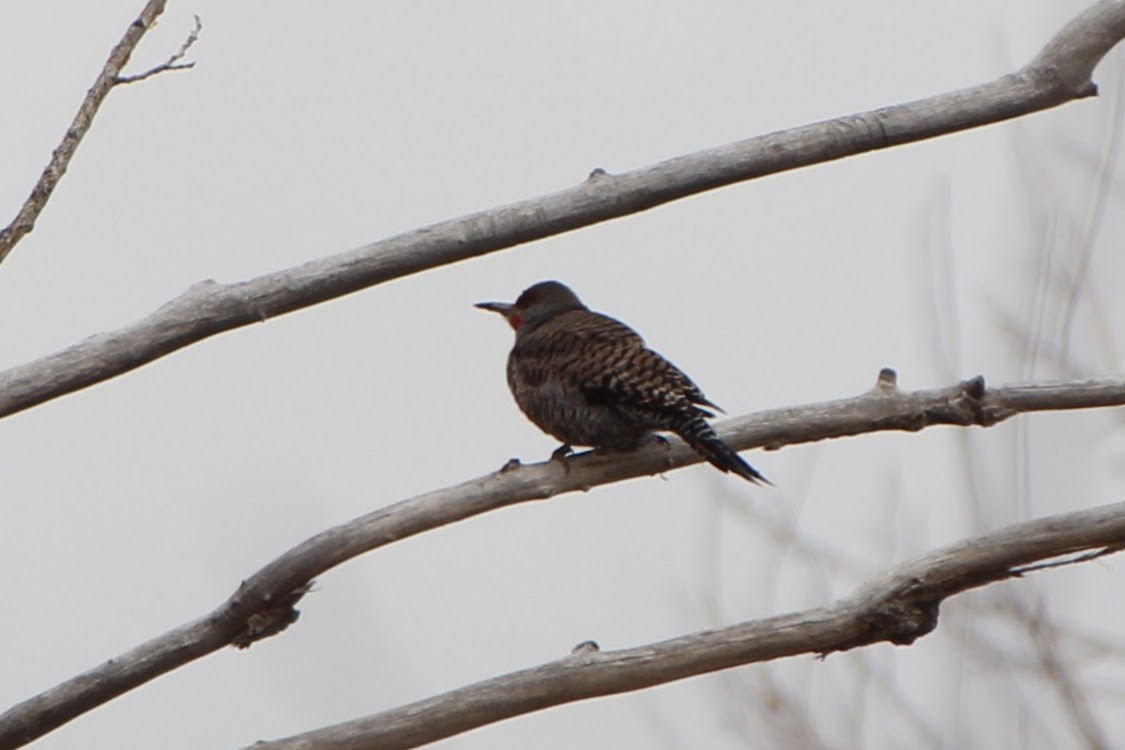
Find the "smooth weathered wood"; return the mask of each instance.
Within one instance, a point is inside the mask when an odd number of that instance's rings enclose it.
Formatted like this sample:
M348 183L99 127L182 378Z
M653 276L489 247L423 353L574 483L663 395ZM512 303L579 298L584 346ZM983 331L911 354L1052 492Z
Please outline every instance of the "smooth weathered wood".
M416 747L478 727L559 704L635 690L737 666L801 654L825 654L879 642L908 644L937 627L939 604L947 597L993 582L1022 575L1022 566L1061 555L1087 550L1115 551L1125 544L1125 502L1023 523L965 540L896 567L832 605L688 635L629 649L601 653L590 643L579 645L571 655L550 663L487 680L385 712L276 741L255 743L254 750L399 750Z
M398 540L517 503L546 498L700 462L700 458L680 440L671 437L667 446L655 444L634 453L614 455L582 454L568 459L566 468L555 460L525 466L514 460L491 474L386 506L311 537L250 576L230 598L209 615L156 638L16 706L0 716L0 750L19 747L120 694L236 640L251 616L281 602L311 579L352 558ZM919 430L932 425L990 425L1023 411L1125 405L1125 379L1014 386L988 390L980 377L947 388L905 393L895 389L893 373L884 370L875 389L858 397L737 417L715 426L720 435L735 448L774 447L884 430ZM812 641L807 650L826 650L857 636L854 630L832 642ZM752 628L756 638L764 638L760 623ZM706 671L731 665L718 662Z
M0 418L116 376L216 334L329 300L387 281L644 210L699 193L754 178L1006 120L1096 94L1090 75L1103 56L1125 35L1125 2L1102 0L1070 23L1026 66L992 82L912 102L789 129L682 156L615 176L596 169L585 182L569 189L450 220L239 283L201 282L148 316L122 329L93 336L62 351L0 373Z

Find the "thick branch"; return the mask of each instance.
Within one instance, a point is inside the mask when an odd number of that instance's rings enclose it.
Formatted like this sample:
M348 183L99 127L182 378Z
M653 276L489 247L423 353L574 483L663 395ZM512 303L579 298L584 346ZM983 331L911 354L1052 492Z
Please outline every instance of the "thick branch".
M517 503L548 497L696 463L701 460L683 442L671 437L667 446L656 444L630 454L609 455L583 454L569 459L565 467L555 460L524 466L515 461L489 475L390 505L318 534L279 557L242 583L233 596L209 615L152 640L16 706L0 717L0 750L17 747L147 681L231 643L250 645L247 631L260 621L289 624L285 607L315 577L356 556L401 539ZM716 426L720 434L738 449L762 446L775 447L882 430L919 430L935 424L991 425L1022 411L1125 405L1125 379L1014 386L986 391L981 377L948 388L914 392L898 392L891 370L882 371L877 388L859 397L735 418ZM830 650L847 639L807 644L804 650Z
M140 78L122 78L120 74L145 33L154 25L157 18L164 10L166 0L149 0L137 19L132 22L122 38L112 50L101 72L88 92L63 139L12 223L0 231L0 263L4 260L19 241L34 228L36 221L68 167L69 163L89 128L103 101L115 85ZM177 62L198 35L199 21L197 17L197 26L177 55L164 64L143 75L143 77L167 70L191 67Z
M828 606L688 635L635 648L603 653L590 641L562 659L481 682L382 713L276 741L255 743L254 750L402 749L415 747L478 727L559 704L635 690L737 666L801 654L825 654L880 642L908 644L936 628L940 603L947 597L996 581L1020 576L1020 566L1065 554L1120 545L1125 539L1125 502L1014 525L1000 531L973 537L896 567L848 597Z
M597 169L583 184L560 192L450 220L244 282L223 285L205 281L132 326L90 338L67 349L0 374L0 416L7 415L116 376L217 333L306 307L397 278L651 208L691 195L762 176L1014 118L1095 93L1090 74L1105 53L1125 35L1125 2L1102 0L1069 24L1026 67L992 82L913 102L773 133L679 157L627 173L611 175Z

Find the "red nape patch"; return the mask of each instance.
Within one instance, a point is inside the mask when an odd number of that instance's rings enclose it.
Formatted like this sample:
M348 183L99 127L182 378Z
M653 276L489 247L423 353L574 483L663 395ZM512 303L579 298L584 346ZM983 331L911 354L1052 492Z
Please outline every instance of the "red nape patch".
M512 314L507 317L508 322L514 330L518 330L523 321L518 315Z

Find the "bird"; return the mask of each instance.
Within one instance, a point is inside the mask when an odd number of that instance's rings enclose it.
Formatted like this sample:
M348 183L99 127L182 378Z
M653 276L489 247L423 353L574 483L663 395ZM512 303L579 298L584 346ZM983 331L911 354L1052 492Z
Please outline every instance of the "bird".
M515 342L507 361L507 381L518 407L536 426L564 443L551 456L561 459L572 453L572 446L588 446L600 451L627 451L635 449L657 432L668 431L678 435L700 456L721 471L732 473L753 483L771 483L718 436L706 420L723 410L707 399L698 386L674 364L650 348L636 331L620 321L589 309L569 287L559 281L541 281L523 291L514 303L482 302L474 306L502 315L515 332Z

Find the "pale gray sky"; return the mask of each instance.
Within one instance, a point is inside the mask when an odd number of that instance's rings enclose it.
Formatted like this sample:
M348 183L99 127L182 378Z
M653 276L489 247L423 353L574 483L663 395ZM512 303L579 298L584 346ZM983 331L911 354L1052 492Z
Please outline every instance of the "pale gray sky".
M852 395L871 387L880 366L897 367L903 387L936 387L979 372L996 384L1026 377L1022 343L1003 322L1031 331L1037 262L1046 247L1062 267L1080 250L1121 94L1123 57L1115 50L1096 73L1104 96L1009 123L731 187L643 214L409 278L209 340L115 380L6 419L0 429L2 475L0 709L212 609L260 565L319 530L399 499L491 471L513 456L539 461L555 446L516 411L503 379L511 331L471 303L513 297L530 282L553 277L571 284L590 306L630 322L731 414ZM0 268L1 367L12 366L140 318L200 279L241 280L431 222L577 184L595 167L621 172L688 151L978 83L1020 66L1087 1L816 2L231 2L174 0L132 65L148 68L179 46L196 12L205 22L193 69L113 91L37 228ZM384 548L323 576L294 628L245 652L219 651L96 710L40 741L41 748L237 746L367 714L560 656L587 638L610 650L825 602L856 587L863 577L778 547L745 510L796 525L804 537L872 575L896 561L1003 523L1122 499L1124 437L1109 413L1037 415L991 431L886 434L747 456L778 488L761 490L701 467L504 510ZM1002 698L964 633L1002 642L1012 626L945 607L943 627L909 649L880 646L818 662L808 656L527 716L445 741L446 748L757 748L777 745L760 718L768 677L812 715L832 747L893 748L916 736L878 684L882 679L952 747L1009 745L1037 732L1044 747L1076 746L1052 690L1031 679ZM5 114L0 136L0 208L13 216L140 0L70 3L6 0L0 59ZM1121 373L1125 220L1114 188L1090 274L1105 330L1084 304L1074 324L1072 370L1038 364L1036 378ZM1121 561L1037 576L1049 610L1083 633L1118 635L1122 612L1107 618L1105 592L1121 590ZM1117 692L1096 707L1107 728L1125 733L1120 658L1080 674ZM984 507L976 524L960 450L968 445ZM1013 583L1012 595L1034 601L1032 584Z

